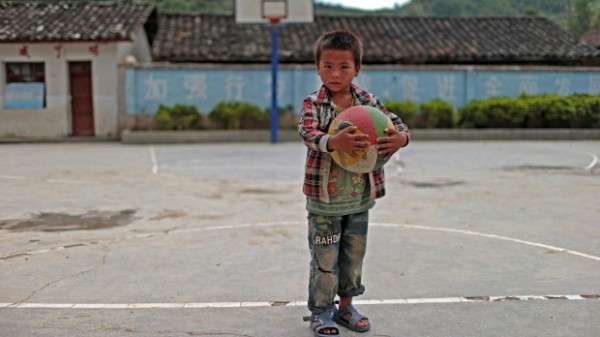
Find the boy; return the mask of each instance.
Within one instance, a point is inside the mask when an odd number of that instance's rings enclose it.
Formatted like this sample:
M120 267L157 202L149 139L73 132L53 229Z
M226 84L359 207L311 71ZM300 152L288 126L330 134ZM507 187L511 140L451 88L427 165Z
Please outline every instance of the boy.
M331 160L330 151L339 150L353 156L370 145L365 134L354 134L355 127L349 127L332 136L326 134L330 124L339 112L354 105L367 105L377 107L391 118L395 128L386 132L386 136L378 139L378 151L388 159L397 151L408 144L410 133L407 127L398 116L388 112L376 97L353 84L351 80L358 75L361 68L363 50L361 40L353 33L342 29L323 34L317 41L315 47L315 61L318 73L323 84L320 90L305 98L299 124L299 132L308 148L305 170L304 192L307 197L309 231L308 236L311 258L308 307L312 315L303 319L310 322L315 336L339 336L339 331L336 323L354 331L363 332L369 330L371 326L367 317L360 315L352 305L352 298L363 293L365 289L361 283L362 265L365 252L368 223L368 210L374 206L375 200L385 194L383 168L366 174L353 173L345 170ZM338 309L334 303L336 293L340 297Z

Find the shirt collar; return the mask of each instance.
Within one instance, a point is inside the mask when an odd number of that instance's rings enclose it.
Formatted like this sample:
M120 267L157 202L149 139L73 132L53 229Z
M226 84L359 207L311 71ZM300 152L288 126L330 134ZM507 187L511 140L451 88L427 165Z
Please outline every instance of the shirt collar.
M357 102L357 105L365 105L371 101L371 97L369 93L352 83L350 85L350 89ZM315 102L319 105L327 105L331 106L332 103L329 97L329 90L323 84L317 94L317 102Z

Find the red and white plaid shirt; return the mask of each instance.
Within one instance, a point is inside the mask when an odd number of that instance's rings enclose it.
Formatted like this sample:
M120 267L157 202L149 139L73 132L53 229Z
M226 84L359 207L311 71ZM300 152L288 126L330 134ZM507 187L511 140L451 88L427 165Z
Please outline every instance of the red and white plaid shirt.
M324 202L329 202L329 196L326 187L328 183L331 160L331 156L327 149L327 142L329 138L328 130L331 123L337 114L334 106L331 101L326 87L322 86L320 90L306 97L304 101L299 124L299 133L308 148L305 169L305 175L303 191L308 198L318 198ZM351 91L358 105L364 105L376 107L389 116L397 130L410 137L410 132L408 128L397 115L388 112L378 98L351 83ZM385 195L384 181L385 177L383 168L368 173L372 200Z

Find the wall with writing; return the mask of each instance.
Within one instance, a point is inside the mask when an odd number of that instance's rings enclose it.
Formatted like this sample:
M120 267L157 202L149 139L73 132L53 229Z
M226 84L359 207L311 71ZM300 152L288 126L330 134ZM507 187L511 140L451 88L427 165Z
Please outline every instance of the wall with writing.
M546 94L570 95L575 94L600 95L600 68L542 67L490 67L448 66L414 67L364 66L356 80L356 84L380 97L383 101L390 100L398 101L405 100L421 103L437 98L450 102L458 109L472 100L493 97L515 97L524 92L531 95ZM188 66L165 66L126 68L124 72L125 88L125 109L127 114L154 114L160 105L188 104L197 106L202 113L209 113L218 102L240 101L252 103L266 109L271 105L271 71L269 66ZM292 106L295 112L300 111L304 97L318 89L321 83L314 67L282 65L278 72L278 107Z

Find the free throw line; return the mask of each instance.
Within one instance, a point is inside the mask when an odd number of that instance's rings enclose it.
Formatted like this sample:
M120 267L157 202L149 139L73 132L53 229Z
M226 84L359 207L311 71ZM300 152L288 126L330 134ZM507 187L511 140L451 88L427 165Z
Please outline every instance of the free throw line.
M242 301L238 302L201 302L179 303L0 303L0 308L29 309L188 309L211 308L235 308L258 307L275 307L279 306L296 307L303 307L307 305L307 301L277 301L245 302ZM390 299L374 300L355 300L354 303L358 305L408 305L431 304L478 303L533 301L569 301L600 300L600 294L591 294L589 295L526 295L492 296L455 297L437 298Z

